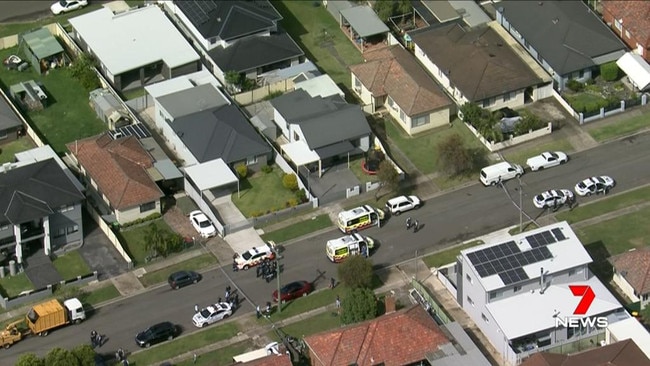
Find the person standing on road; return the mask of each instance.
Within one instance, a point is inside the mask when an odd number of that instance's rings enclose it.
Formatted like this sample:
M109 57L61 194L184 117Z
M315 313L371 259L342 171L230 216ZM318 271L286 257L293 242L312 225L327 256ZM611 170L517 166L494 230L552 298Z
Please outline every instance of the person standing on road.
M261 310L259 305L257 305L256 310L256 316L258 320L261 316Z
M417 220L415 220L413 225L414 229L414 231L412 232L417 233L419 230L419 221Z
M410 217L409 216L406 220L406 229L409 230L411 228L412 224L412 218Z
M334 289L336 284L336 281L333 276L332 278L331 276L329 288L332 289Z

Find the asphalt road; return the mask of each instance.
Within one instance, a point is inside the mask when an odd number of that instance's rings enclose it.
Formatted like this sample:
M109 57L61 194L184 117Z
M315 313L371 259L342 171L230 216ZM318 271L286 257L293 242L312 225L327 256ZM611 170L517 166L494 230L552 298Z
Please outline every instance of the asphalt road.
M51 16L50 7L55 1L43 1L27 0L17 1L0 1L0 22L12 22L31 21Z
M54 347L71 347L88 341L91 328L110 338L101 352L112 353L119 347L135 351L134 337L137 332L158 321L169 320L183 326L185 335L196 330L191 323L194 304L205 305L221 297L230 277L251 301L262 304L269 300L276 283L268 284L256 278L254 269L232 273L227 265L224 272L220 269L208 272L199 284L173 291L165 285L144 294L128 298L100 309L82 324L58 329L45 338L33 337L0 352L0 364L9 364L22 352L35 352L42 355ZM379 241L379 247L370 257L377 266L385 266L412 259L417 251L420 255L442 249L462 241L518 223L520 212L502 189L478 184L429 200L419 210L391 219L381 228L371 228L363 232ZM591 175L610 175L618 182L612 193L618 193L650 182L650 133L614 142L571 156L571 160L565 165L534 173L529 172L522 176L524 212L535 218L549 213L535 208L532 204L532 197L542 191L555 188L572 189L577 182ZM283 283L302 279L314 281L317 289L327 286L327 280L335 274L336 266L328 262L324 249L325 241L342 235L335 229L286 247L283 261L285 269L282 275ZM406 232L404 221L407 215L419 220L421 229L418 233ZM506 187L515 202L519 200L517 179L506 182ZM234 316L254 310L250 304L245 304ZM579 197L578 204L595 199Z

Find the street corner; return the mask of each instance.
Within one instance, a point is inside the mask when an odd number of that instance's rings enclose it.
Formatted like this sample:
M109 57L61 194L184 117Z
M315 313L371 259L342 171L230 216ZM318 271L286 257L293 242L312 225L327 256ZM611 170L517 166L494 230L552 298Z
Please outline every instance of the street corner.
M129 296L144 290L144 286L142 284L139 280L135 272L134 271L110 278L113 284L122 296Z

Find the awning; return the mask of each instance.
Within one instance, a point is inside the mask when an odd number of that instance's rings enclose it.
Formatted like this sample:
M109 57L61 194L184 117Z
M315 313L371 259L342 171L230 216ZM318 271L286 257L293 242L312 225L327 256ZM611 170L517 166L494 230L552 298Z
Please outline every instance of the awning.
M157 161L153 164L156 169L160 174L164 180L168 180L177 179L183 177L182 173L180 171L172 162L172 161L168 159Z
M650 87L650 65L640 55L630 52L628 52L616 61L617 66L627 75L630 80L638 89L642 91L649 87Z
M389 29L379 18L373 10L368 6L357 6L350 8L341 10L340 12L343 17L350 25L359 36L363 38L379 34L389 33Z
M186 176L188 176L200 191L203 191L228 185L233 183L237 183L238 179L225 162L221 159L216 159L204 163L191 166L184 169Z
M287 154L290 160L293 161L296 166L304 166L304 165L319 161L320 159L319 155L315 152L309 149L306 143L299 141L295 141L281 146L282 151Z
M337 143L326 146L315 150L318 155L321 159L325 159L331 157L343 154L354 151L355 149L351 142L347 141L342 141Z

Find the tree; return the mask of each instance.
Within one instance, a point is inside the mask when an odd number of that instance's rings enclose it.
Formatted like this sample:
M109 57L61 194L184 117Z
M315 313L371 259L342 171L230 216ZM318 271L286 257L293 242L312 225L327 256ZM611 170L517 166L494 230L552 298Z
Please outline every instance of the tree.
M245 164L241 163L235 166L235 169L240 179L243 179L247 177L248 175L248 168Z
M73 355L77 358L80 366L95 366L95 357L96 353L90 345L84 344L85 345L80 345L76 347L72 350Z
M408 0L379 0L374 2L373 8L377 15L383 22L387 22L391 16L406 14L412 12L412 6Z
M516 124L514 129L515 135L522 135L527 133L531 130L536 130L542 128L544 124L539 117L532 113L526 110L522 110L521 115L522 119Z
M463 121L475 126L474 123L478 121L482 117L483 113L483 109L476 104L475 103L467 102L460 107L460 111L462 116Z
M59 348L58 347L50 350L45 357L45 366L79 366L80 364L78 360L73 353L65 349Z
M356 289L351 289L344 297L341 303L342 311L341 318L342 324L348 324L373 319L377 316L377 303L374 292L370 289L366 288L358 288Z
M239 72L233 71L227 71L224 78L227 84L234 87L238 87L241 84L242 76Z
M150 223L145 230L144 240L145 242L145 250L153 252L164 257L173 252L179 251L183 245L183 238L178 234L163 229L154 223Z
M359 288L370 288L372 284L373 275L372 262L360 255L347 257L349 258L339 265L338 270L338 275L341 282L346 286L352 289Z
M471 153L460 135L456 134L452 134L438 145L438 159L444 171L452 176L456 176L471 170L473 166Z
M16 366L43 366L45 365L44 361L33 353L23 353L18 359L15 365Z
M292 173L288 173L290 174L284 174L283 179L282 177L283 186L288 189L294 192L298 190L298 184L296 175Z
M399 186L399 175L393 165L390 161L386 159L380 162L377 174L380 183L380 187L376 191L375 195L375 199L378 200L379 192L383 187L387 187L391 192L397 190Z
M92 56L86 53L82 53L71 65L69 69L68 69L74 79L79 80L83 87L88 90L92 90L98 88L100 85L96 70L97 62Z
M607 63L600 65L600 73L602 77L605 81L614 81L618 79L619 77L619 71L620 71L615 61L612 61Z

